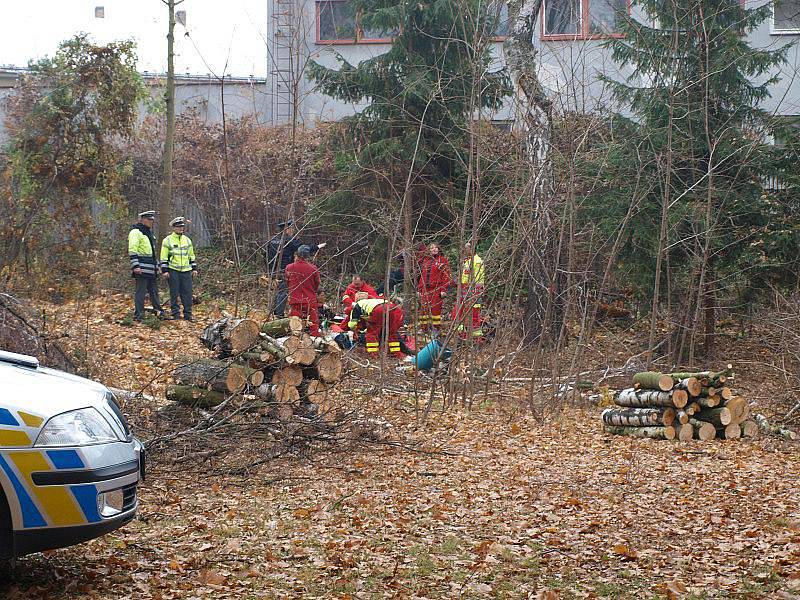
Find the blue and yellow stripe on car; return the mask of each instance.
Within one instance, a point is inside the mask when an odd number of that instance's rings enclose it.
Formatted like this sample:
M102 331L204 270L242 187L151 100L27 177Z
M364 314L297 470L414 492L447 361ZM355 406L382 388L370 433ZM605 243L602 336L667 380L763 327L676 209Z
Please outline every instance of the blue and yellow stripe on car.
M84 468L84 463L75 450L48 450L12 451L0 456L0 466L10 481L19 502L23 528L50 526L72 526L98 522L102 520L98 512L96 503L97 489L94 484L40 486L33 483L33 474L58 470L72 470Z
M12 486L20 507L23 528L80 525L102 521L96 506L97 488L92 484L68 485L35 485L32 478L34 473L47 472L58 470L77 470L86 468L84 462L75 449L28 450L39 431L31 431L40 428L44 420L41 416L21 411L15 415L7 409L0 407L0 446L10 451L0 453L0 468L5 474Z
M32 480L32 473L51 471L51 466L41 451L21 451L10 454L10 458L14 462L22 477L33 493L52 525L61 526L83 524L87 521L77 502L67 486L35 486Z

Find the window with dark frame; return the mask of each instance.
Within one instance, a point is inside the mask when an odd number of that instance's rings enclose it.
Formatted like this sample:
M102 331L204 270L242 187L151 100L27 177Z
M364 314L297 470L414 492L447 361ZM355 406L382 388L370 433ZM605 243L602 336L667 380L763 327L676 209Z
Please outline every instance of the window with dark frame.
M550 38L561 39L578 39L613 36L618 34L620 19L629 12L629 0L545 0L543 4L542 35L544 39Z
M398 29L385 30L362 27L348 0L318 0L316 4L317 18L317 43L347 44L364 43L389 43L398 33ZM506 2L497 3L492 1L488 6L487 19L491 26L492 37L500 39L507 37L509 33L508 8Z
M773 6L773 32L783 32L800 33L800 0L777 0Z
M324 0L317 3L317 42L334 43L356 43L356 19L350 2L339 0Z
M96 6L94 10L95 19L96 18L101 19L105 18L104 6Z

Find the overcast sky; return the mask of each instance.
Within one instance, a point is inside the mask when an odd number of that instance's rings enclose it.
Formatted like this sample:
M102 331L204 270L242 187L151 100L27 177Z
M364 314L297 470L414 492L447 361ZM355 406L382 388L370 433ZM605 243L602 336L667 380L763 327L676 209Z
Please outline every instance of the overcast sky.
M88 33L97 42L134 38L137 42L140 71L166 72L166 47L167 9L161 0L2 0L2 32L0 36L0 66L26 66L29 60L53 54L60 42L80 32ZM268 64L266 44L268 0L184 0L176 9L186 11L186 27L176 25L176 72L203 75L211 72L221 75L228 61L227 75L266 77ZM103 7L104 18L95 17L95 7Z

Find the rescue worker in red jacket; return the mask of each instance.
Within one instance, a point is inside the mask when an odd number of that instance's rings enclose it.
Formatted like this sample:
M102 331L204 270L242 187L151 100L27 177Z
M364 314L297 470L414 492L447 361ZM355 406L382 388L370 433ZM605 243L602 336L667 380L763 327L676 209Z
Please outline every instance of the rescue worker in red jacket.
M342 298L342 302L345 312L349 312L356 299L356 294L360 292L366 293L368 298L378 298L378 294L375 289L364 281L360 274L354 274L351 283L348 285Z
M397 356L404 354L411 355L416 354L402 341L399 331L403 324L404 316L402 307L382 298L366 298L364 292L360 292L343 326L357 333L361 329L366 328L365 338L366 350L367 354L378 354L380 342L384 335L384 321L387 327L386 338L389 352Z
M427 254L421 262L418 290L420 302L420 322L424 332L432 328L435 332L441 327L442 317L443 301L450 283L450 265L448 259L441 253L438 245L431 243L427 249Z
M289 293L290 316L296 316L306 319L310 322L308 330L311 336L319 336L318 294L321 281L318 268L307 260L311 257L311 248L305 244L297 248L295 261L287 266L284 271Z

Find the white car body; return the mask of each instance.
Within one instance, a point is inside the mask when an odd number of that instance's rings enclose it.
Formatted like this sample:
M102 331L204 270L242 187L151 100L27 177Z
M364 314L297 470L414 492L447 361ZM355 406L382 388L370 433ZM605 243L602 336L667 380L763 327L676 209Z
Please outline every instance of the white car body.
M33 552L67 546L100 536L121 526L134 518L138 504L136 489L144 474L144 454L142 444L130 434L127 424L109 390L101 384L59 371L39 366L35 358L0 351L0 485L4 497L0 497L0 558L12 558ZM98 443L87 442L73 445L53 442L53 435L41 435L52 419L83 409L95 417L94 408L106 423L99 421L110 438Z

